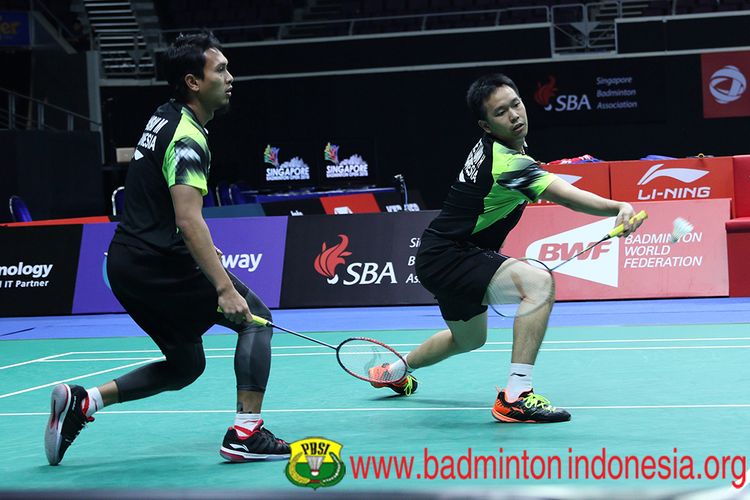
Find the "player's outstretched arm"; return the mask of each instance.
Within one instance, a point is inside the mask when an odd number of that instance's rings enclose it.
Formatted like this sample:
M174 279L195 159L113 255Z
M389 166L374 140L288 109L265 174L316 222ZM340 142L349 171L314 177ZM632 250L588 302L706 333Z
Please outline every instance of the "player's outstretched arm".
M540 196L543 199L566 207L576 211L593 215L608 216L616 216L615 226L624 225L622 236L627 236L636 230L640 225L642 220L635 218L635 211L629 203L608 199L587 191L580 189L559 178L551 183Z

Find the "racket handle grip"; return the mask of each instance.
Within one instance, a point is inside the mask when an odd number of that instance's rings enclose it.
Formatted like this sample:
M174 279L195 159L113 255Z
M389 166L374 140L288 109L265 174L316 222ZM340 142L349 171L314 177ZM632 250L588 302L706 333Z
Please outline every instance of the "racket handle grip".
M630 223L633 224L637 221L642 221L649 217L648 215L643 209L630 219ZM620 224L614 228L608 233L608 237L612 238L620 235L624 230L624 225Z
M252 322L263 326L271 326L270 322L262 317L256 316L251 313L250 314L250 318ZM223 309L219 306L217 306L217 312L224 314L223 313Z

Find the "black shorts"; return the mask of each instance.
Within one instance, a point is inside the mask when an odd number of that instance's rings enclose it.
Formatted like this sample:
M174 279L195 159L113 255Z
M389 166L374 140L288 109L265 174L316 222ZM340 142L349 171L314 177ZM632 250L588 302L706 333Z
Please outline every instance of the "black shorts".
M422 237L415 263L415 269L421 284L434 295L438 302L443 318L449 321L466 321L486 311L488 306L482 304L487 287L498 268L507 258L494 251L480 248L469 242L459 242L439 237L429 232L425 232Z
M215 288L198 267L191 255L163 255L135 247L113 242L109 248L107 259L107 273L113 293L129 315L156 343L163 352L188 343L200 343L202 334L225 317L217 311L218 296ZM229 274L236 289L244 296L249 289L230 273Z

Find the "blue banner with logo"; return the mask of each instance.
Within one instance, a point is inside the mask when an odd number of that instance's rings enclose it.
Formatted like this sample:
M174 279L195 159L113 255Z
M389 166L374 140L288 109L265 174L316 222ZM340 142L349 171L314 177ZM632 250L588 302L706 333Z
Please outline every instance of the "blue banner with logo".
M224 266L255 292L269 307L279 307L279 302L286 230L286 217L265 217L261 218L241 218L211 219L207 221L215 244L223 253L221 260ZM84 225L72 313L77 314L92 313L120 312L124 310L111 291L106 271L107 252L117 223Z
M0 46L30 46L30 39L29 14L25 12L16 12L0 11Z

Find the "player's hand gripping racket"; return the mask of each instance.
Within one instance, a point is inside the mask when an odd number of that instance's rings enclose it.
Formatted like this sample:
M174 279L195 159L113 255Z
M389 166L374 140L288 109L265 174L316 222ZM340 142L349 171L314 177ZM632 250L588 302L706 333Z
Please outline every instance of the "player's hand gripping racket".
M503 263L489 285L484 301L500 316L512 318L526 316L535 312L544 307L551 307L555 297L555 283L553 273L558 268L590 250L603 242L620 235L624 232L624 225L620 224L611 230L598 241L553 267L548 266L539 260L531 258L510 258ZM645 211L641 211L629 220L631 224L645 220L648 216Z
M391 347L386 344L374 339L362 337L354 337L346 339L337 346L332 345L288 329L279 326L259 316L251 315L253 323L277 329L329 348L335 351L338 363L347 373L361 380L377 383L399 383L407 377L406 364L401 355ZM375 369L383 366L385 364L389 365L389 369Z

